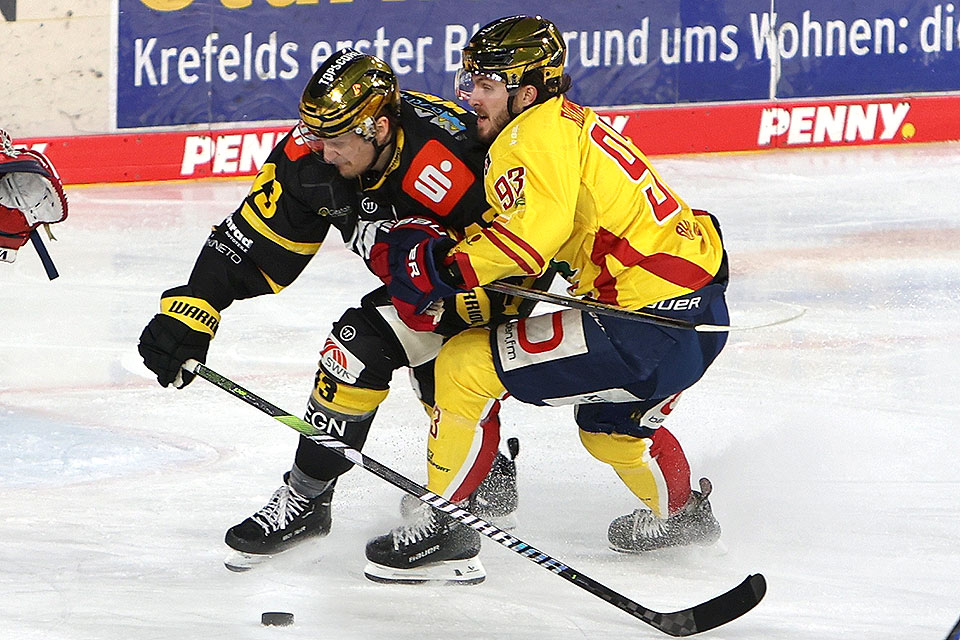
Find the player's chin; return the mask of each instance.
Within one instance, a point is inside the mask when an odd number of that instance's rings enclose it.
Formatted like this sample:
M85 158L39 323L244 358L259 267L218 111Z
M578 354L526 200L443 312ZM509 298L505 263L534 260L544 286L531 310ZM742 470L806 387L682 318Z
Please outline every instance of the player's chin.
M343 178L350 179L356 178L360 176L360 172L351 164L342 164L340 165L336 165L339 173Z
M489 117L482 116L477 119L477 136L482 141L488 142L493 140L497 136L497 131Z

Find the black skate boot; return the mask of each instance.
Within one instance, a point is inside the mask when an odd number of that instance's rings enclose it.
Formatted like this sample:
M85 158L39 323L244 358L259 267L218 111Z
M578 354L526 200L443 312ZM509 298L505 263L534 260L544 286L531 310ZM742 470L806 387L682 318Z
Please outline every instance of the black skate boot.
M514 529L517 525L515 513L518 506L517 470L515 460L519 452L519 442L517 438L509 438L507 441L509 457L502 452L498 452L490 471L479 486L469 497L466 509L477 516L504 530ZM421 502L415 497L408 494L403 494L400 505L401 515L405 521L410 520L414 511Z
M429 582L468 584L481 583L485 578L485 571L478 557L480 549L480 534L475 530L462 524L424 503L420 503L411 515L410 521L368 542L366 548L367 564L364 571L367 578L376 582L415 584Z
M246 571L269 558L294 546L311 537L328 535L331 527L331 502L335 482L331 482L321 494L314 498L307 498L289 485L289 471L284 477L285 484L274 492L268 503L253 515L228 530L224 542L235 551L225 562L226 567L233 571Z
M637 509L633 513L616 518L610 525L608 531L609 546L615 551L627 553L640 553L665 548L692 545L706 546L715 543L720 538L720 526L713 515L708 499L713 487L708 479L704 478L699 481L701 492L693 491L685 506L678 512L666 518L660 518L647 509Z

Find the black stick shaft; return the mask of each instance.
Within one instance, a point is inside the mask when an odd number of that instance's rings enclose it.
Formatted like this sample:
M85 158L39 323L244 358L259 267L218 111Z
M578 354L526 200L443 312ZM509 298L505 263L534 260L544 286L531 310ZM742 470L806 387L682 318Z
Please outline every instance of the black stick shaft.
M49 280L57 279L59 274L46 248L38 231L35 229L30 232L30 238L39 256Z
M693 330L704 330L697 327L713 327L718 325L699 325L679 319L669 318L642 311L625 310L586 298L573 298L546 291L541 291L503 282L494 282L482 286L487 290L518 297L555 304L569 308L597 313L603 315L643 322L666 327ZM718 329L726 331L727 327Z
M541 291L499 281L483 285L484 289L512 296L549 303L577 310L665 327L710 333L752 330L784 324L802 316L807 309L794 305L785 305L793 309L790 314L779 319L748 325L722 325L702 323L694 323L639 310L626 310L587 298L574 298L557 294L547 291Z

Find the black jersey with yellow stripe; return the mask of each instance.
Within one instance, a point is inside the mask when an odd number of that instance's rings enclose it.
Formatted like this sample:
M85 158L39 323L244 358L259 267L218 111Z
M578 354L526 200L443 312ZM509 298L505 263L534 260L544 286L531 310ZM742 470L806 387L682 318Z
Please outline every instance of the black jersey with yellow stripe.
M346 243L355 234L359 210L355 182L343 179L334 167L308 149L293 129L277 144L261 167L247 195L236 210L212 230L191 274L188 286L195 296L205 299L221 310L235 300L280 291L296 279L319 249L331 228L336 229Z

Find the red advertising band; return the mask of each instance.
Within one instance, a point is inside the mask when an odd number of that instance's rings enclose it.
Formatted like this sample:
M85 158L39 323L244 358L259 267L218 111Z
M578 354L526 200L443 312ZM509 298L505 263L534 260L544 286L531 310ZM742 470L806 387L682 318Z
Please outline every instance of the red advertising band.
M835 100L776 101L627 108L602 108L597 111L615 128L632 139L647 155L766 150L788 148L836 147L960 140L960 93L916 96L891 96ZM197 131L164 131L67 137L24 139L18 144L44 152L56 166L66 184L167 181L254 175L271 149L296 123L289 126ZM89 163L89 157L98 157L98 163Z

